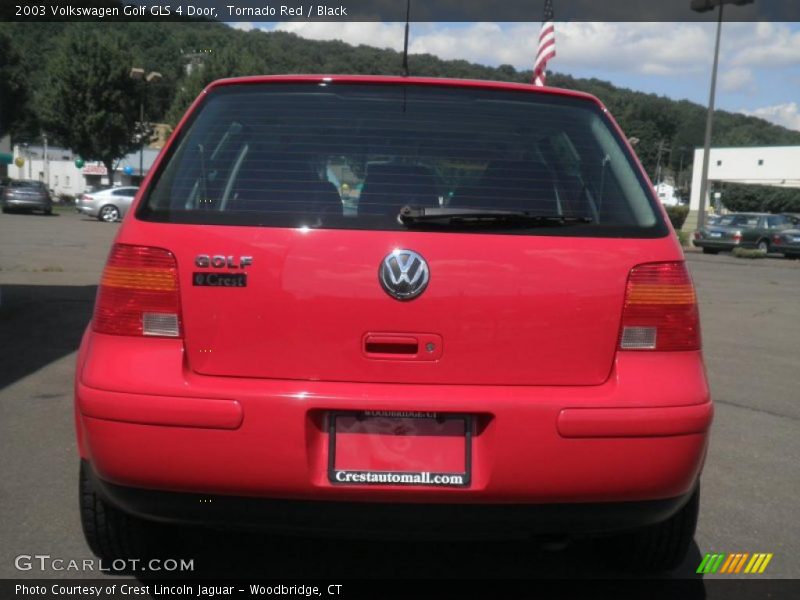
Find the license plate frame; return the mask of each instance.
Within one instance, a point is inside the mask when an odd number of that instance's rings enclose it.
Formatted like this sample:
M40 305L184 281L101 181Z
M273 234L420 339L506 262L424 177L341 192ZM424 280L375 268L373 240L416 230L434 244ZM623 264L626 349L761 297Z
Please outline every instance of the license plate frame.
M390 487L394 486L432 488L469 488L472 482L472 457L475 416L459 413L443 413L408 411L330 411L328 415L328 480L332 485L343 486L365 485L379 487ZM457 472L408 471L402 470L384 471L336 469L337 432L336 421L343 417L366 419L426 419L441 422L463 422L464 458L464 470ZM353 473L358 480L342 480L340 474Z

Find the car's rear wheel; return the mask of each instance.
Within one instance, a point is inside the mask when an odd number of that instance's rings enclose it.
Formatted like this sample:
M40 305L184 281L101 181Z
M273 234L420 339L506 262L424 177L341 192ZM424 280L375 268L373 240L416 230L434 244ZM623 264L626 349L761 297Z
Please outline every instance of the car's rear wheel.
M709 247L705 247L702 249L704 254L711 254L715 255L719 253L719 249L707 248Z
M81 520L84 536L92 552L100 558L111 563L117 560L143 559L155 556L160 549L159 542L164 539L163 526L136 518L121 511L100 498L93 488L87 472L87 466L82 463L80 469L79 496Z
M674 515L665 521L606 540L609 544L611 552L607 553L607 560L614 561L615 567L641 573L660 573L672 570L679 566L686 556L694 538L699 511L699 485L686 504Z
M105 205L100 209L98 217L99 220L107 222L114 222L118 220L120 215L118 208L112 205Z
M769 252L769 244L765 239L764 241L763 239L759 241L757 245L757 249L762 252L767 253Z

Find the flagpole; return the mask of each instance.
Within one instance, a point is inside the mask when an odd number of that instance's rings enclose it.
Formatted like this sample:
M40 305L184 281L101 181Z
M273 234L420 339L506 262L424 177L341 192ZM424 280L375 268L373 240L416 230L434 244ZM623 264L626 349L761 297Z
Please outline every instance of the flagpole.
M547 65L550 59L554 58L556 54L555 19L552 0L545 0L544 5L541 28L538 40L537 50L533 68L531 84L535 86L546 86L546 73Z
M408 58L409 32L410 28L410 8L411 0L407 0L407 8L405 30L404 44L403 61L403 77L409 77Z

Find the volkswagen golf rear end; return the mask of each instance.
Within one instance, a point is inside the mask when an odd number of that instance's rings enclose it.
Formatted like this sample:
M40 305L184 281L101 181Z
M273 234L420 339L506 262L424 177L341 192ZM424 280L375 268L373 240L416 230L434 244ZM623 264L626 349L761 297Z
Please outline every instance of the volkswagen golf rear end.
M487 537L600 536L628 551L632 566L660 571L677 565L692 540L698 511L698 488L712 412L703 364L696 297L679 244L622 132L598 100L585 94L513 84L412 78L291 76L223 80L208 87L193 105L158 160L118 233L100 284L95 311L79 352L76 381L76 422L81 461L81 509L87 541L98 555L111 558L142 551L161 522L333 535Z

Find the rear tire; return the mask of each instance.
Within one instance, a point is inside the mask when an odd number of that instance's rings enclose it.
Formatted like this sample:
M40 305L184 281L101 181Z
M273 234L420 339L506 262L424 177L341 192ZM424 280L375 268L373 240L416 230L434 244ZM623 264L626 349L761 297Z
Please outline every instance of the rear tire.
M718 249L709 248L705 246L702 250L704 254L710 254L715 255L719 253Z
M768 253L770 248L769 249L769 244L765 239L764 241L763 239L758 242L757 246L757 250L762 251L760 252Z
M635 573L660 573L673 570L683 562L693 541L698 518L700 493L699 485L686 504L674 515L663 522L611 538L607 540L610 546L608 556L619 562L614 565Z
M128 515L101 499L94 490L86 471L87 467L83 462L80 467L79 496L81 523L85 539L92 552L104 561L111 563L116 560L143 559L151 558L158 549L159 542L163 537L163 533L157 524Z
M120 214L119 209L112 205L106 205L100 208L98 215L98 219L105 222L115 222L119 220Z

